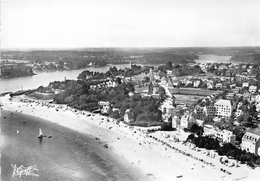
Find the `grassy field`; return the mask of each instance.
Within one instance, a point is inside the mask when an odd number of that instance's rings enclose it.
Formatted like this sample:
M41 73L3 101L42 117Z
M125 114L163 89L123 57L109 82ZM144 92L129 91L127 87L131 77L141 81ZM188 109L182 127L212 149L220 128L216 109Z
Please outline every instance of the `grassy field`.
M192 104L197 102L198 99L200 99L204 98L204 96L200 96L188 95L182 95L176 94L174 95L176 99L176 104L181 104L192 105Z
M216 91L212 90L202 89L186 88L169 88L170 92L173 94L191 95L206 96L207 96L211 95L215 93L216 94L220 93L222 91Z

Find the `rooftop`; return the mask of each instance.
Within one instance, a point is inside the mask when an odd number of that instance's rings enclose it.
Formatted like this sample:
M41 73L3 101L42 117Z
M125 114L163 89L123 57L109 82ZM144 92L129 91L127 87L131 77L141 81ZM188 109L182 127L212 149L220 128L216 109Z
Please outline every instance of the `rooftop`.
M217 104L218 105L222 105L231 106L231 104L230 100L218 99L220 100L216 101L215 106Z

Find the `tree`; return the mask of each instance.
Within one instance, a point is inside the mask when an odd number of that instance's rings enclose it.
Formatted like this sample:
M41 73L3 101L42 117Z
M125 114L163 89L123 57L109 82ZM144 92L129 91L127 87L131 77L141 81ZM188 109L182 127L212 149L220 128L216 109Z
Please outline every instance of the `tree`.
M171 124L167 122L163 122L163 124L161 126L161 130L164 131L171 131L172 129L172 125Z
M173 67L171 62L170 61L166 63L165 69L168 70L172 70Z
M119 86L122 82L120 77L117 77L115 81Z
M166 97L166 93L164 88L160 86L157 91L158 95L159 93L160 99L164 99Z
M195 134L190 134L187 138L187 142L189 140L193 140L195 136L193 135Z
M151 81L148 87L148 94L153 94L153 85Z

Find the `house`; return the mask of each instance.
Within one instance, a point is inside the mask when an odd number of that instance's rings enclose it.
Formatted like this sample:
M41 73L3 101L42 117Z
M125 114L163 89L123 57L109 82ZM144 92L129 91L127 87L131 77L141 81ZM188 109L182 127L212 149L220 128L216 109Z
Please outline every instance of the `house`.
M129 110L131 109L127 109L124 114L124 121L128 123L131 122L135 121L134 120L134 113Z
M177 129L180 125L180 118L176 115L172 117L172 128L176 128Z
M191 85L193 85L193 82L190 80L184 80L184 82L186 86Z
M218 89L222 89L223 88L223 84L221 83L216 83L215 88Z
M240 92L238 91L241 89L237 88L232 88L232 90L231 91L236 94Z
M240 108L243 104L244 103L240 102L237 104L236 115L237 117L241 115L243 112L241 108Z
M176 109L175 108L172 104L172 103L168 101L163 101L165 102L161 105L160 109L162 112L162 116L164 120L168 120L169 117L174 115Z
M196 106L194 110L194 113L197 114L198 118L201 119L205 116L205 114L204 107Z
M199 86L201 82L201 80L194 80L193 85L193 87L197 87L195 88L199 87Z
M177 80L173 80L173 87L178 87L180 84L181 83Z
M154 85L153 89L153 93L151 94L157 94L157 92L159 88L158 85L156 88Z
M259 150L260 144L260 135L259 133L255 133L251 132L247 131L249 132L246 132L244 136L242 138L241 148L242 150L246 150L246 151L257 155L260 156L260 148Z
M215 126L206 124L203 128L204 128L204 133L202 134L209 136L213 136L217 138L219 140L224 143L230 143L234 145L235 145L236 136L231 132L233 131L225 130L226 129L222 130L221 130L216 127Z
M256 103L260 103L260 95L257 95L255 98Z
M226 117L230 117L232 113L232 106L230 100L219 99L214 105L216 109L216 115L219 116Z
M214 117L216 115L217 111L215 106L205 106L204 109L205 115L210 117Z
M249 83L247 82L243 82L242 87L249 87Z
M213 120L215 122L221 122L223 119L224 118L218 117L214 117Z
M250 100L251 94L249 91L244 91L243 96L245 98L249 98Z
M172 70L166 70L167 74L168 75L172 75Z
M213 89L214 87L213 83L211 82L207 82L207 88L209 89Z
M130 91L128 94L131 99L135 94L134 92Z
M180 124L180 126L182 129L187 128L185 129L190 129L193 124L197 122L196 121L191 115L192 114L186 113L181 117Z
M252 85L250 86L249 87L249 92L253 94L256 93L257 89L257 86Z
M227 93L226 97L227 99L231 99L234 95L236 93L231 92L229 93Z
M203 126L204 122L203 120L197 119L196 118L196 122L198 126Z
M99 101L98 104L99 105L101 109L101 113L106 114L108 114L110 107L109 101Z
M234 145L235 145L236 138L236 134L235 136L232 131L226 130L225 129L222 131L222 135L220 132L220 136L222 137L222 141L225 143L230 143Z
M161 78L161 82L163 85L167 85L168 81L167 76L166 78L165 76Z

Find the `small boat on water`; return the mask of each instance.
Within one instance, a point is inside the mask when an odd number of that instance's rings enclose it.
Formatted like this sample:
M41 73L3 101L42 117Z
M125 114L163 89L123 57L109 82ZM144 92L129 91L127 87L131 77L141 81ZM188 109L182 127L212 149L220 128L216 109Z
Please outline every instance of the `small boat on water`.
M19 137L19 130L17 130L17 134Z
M39 134L38 138L43 138L43 134L41 128L39 128Z

